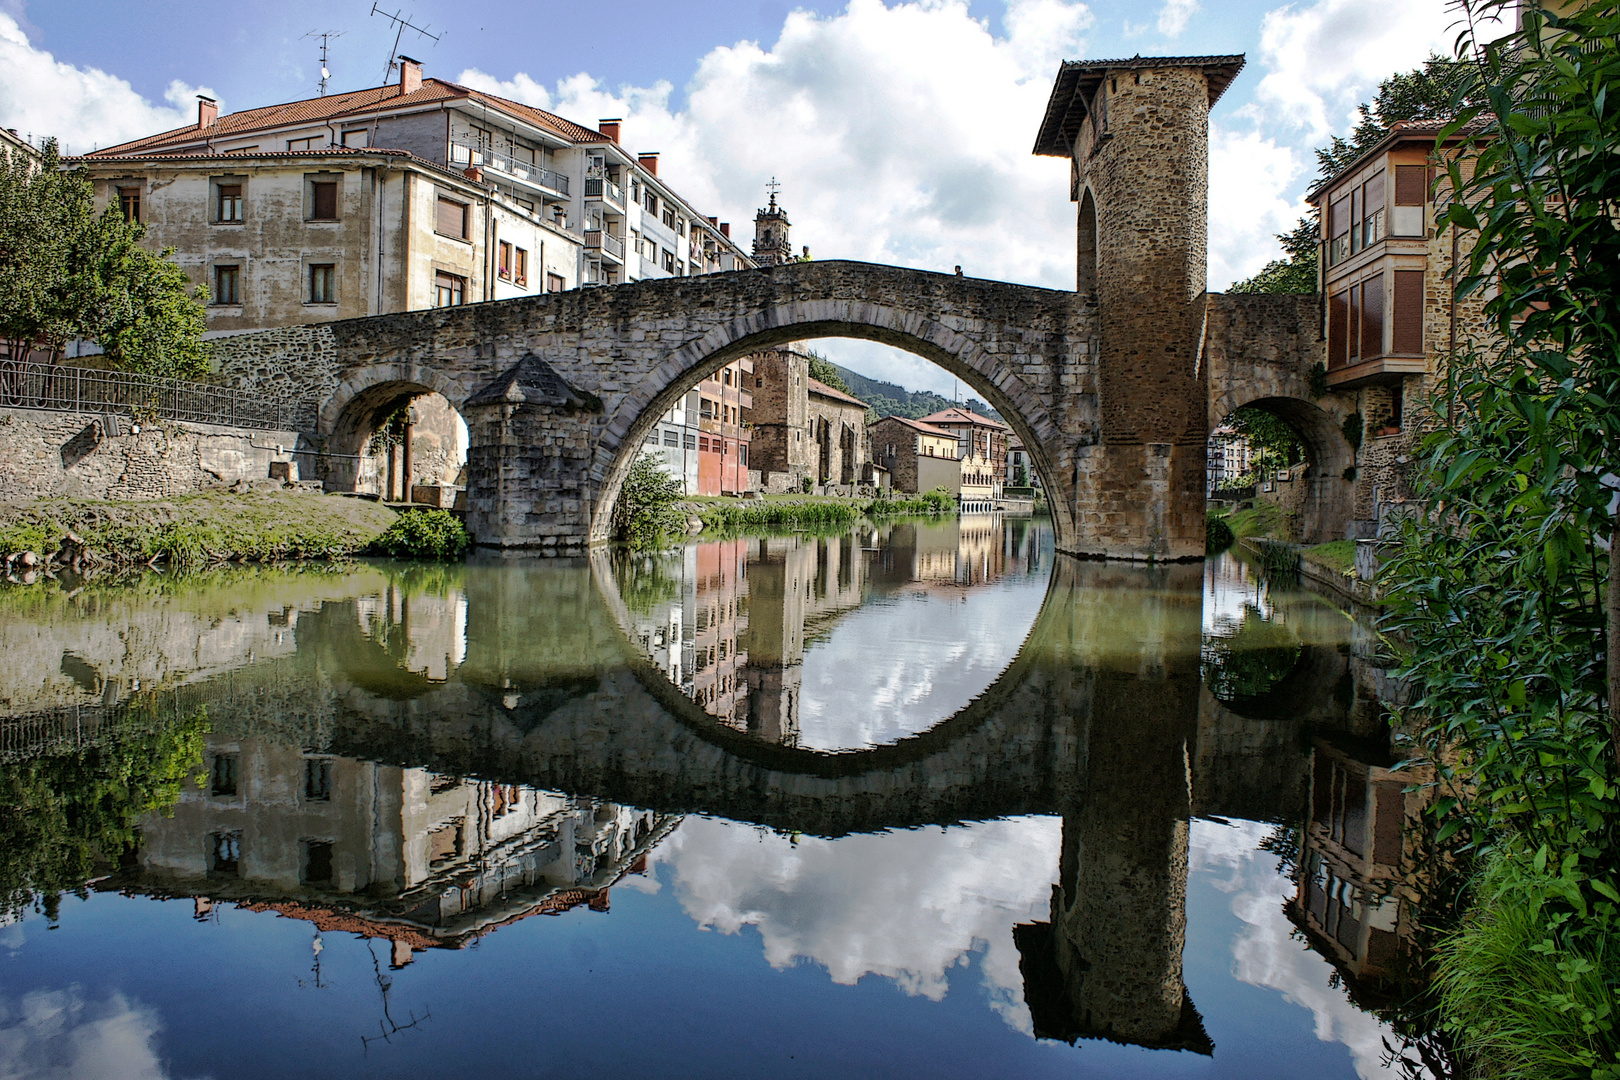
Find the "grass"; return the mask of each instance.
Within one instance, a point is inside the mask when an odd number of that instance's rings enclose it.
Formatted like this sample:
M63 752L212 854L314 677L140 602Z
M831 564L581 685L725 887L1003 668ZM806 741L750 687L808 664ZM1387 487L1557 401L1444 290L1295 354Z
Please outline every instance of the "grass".
M1620 1002L1612 972L1618 958L1608 952L1610 937L1602 932L1582 936L1572 944L1570 927L1557 928L1543 886L1556 875L1552 868L1539 873L1498 856L1479 881L1478 901L1463 926L1444 940L1438 950L1438 982L1443 1014L1467 1051L1486 1066L1486 1074L1497 1080L1612 1079L1620 1075L1620 1042L1616 1031Z
M396 512L375 502L314 494L278 492L238 493L213 492L162 500L136 502L54 499L23 505L0 505L0 556L28 549L48 558L74 537L88 565L117 567L161 563L182 569L229 561L270 561L306 558L328 558L361 552L396 521Z
M862 518L935 515L955 510L954 499L942 490L907 499L850 499L833 496L777 495L745 500L721 496L686 497L683 502L703 523L706 531L726 532L752 528L779 527L812 528L846 526Z
M1225 516L1225 520L1236 539L1274 535L1278 529L1286 524L1288 515L1277 505L1262 502L1254 504L1251 508L1235 511Z
M1353 540L1338 540L1308 547L1302 550L1301 558L1342 575L1350 575L1355 571L1356 545Z

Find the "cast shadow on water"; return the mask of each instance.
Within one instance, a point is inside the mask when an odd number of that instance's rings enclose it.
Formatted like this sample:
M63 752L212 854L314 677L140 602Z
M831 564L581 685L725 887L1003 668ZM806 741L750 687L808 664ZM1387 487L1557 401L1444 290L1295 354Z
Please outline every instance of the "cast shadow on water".
M611 886L644 871L689 814L765 828L787 837L909 836L901 830L1043 816L1061 823L1046 910L1011 927L1027 1031L1067 1043L1096 1038L1209 1055L1216 1049L1184 979L1190 839L1195 819L1278 823L1279 851L1296 884L1286 915L1350 982L1370 986L1395 969L1410 919L1395 881L1408 800L1378 747L1384 728L1373 639L1344 615L1306 595L1269 586L1240 562L1146 568L1052 559L1037 526L1020 533L997 522L993 543L947 559L902 527L829 538L747 538L627 570L604 553L576 563L491 558L453 569L367 563L346 574L247 572L219 584L31 596L28 611L0 609L0 645L33 675L9 687L0 724L0 763L12 788L64 789L83 762L133 754L163 783L124 820L87 825L94 815L6 839L9 896L72 888L191 900L200 919L224 903L382 942L395 969L429 948L464 948L517 919L582 907L606 910ZM982 664L983 681L918 699L960 706L899 725L828 725L806 737L806 688L817 652L835 653L841 624L856 625L859 652L883 650L882 613L929 605L1011 580L1035 598L1026 635L995 621L1008 608L983 607L1008 660ZM825 695L818 722L860 699ZM152 732L184 732L153 749ZM64 844L83 856L64 870ZM876 610L876 629L851 621Z

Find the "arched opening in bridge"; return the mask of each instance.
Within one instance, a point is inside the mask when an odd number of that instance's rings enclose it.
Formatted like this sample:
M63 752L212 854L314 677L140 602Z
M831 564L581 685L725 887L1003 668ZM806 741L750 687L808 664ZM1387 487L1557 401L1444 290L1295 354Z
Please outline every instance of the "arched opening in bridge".
M630 453L654 464L689 495L718 500L691 504L697 512L754 515L786 502L816 500L827 516L693 537L674 553L621 552L605 560L628 636L674 684L719 722L778 745L837 752L885 744L928 730L978 697L1009 667L1036 621L1053 561L1053 530L1044 508L1039 465L1006 418L965 379L906 350L852 338L812 338L743 351L671 388L668 407L646 418Z
M1353 513L1355 451L1351 443L1353 420L1339 420L1312 401L1273 396L1246 402L1228 411L1209 433L1206 463L1206 498L1218 511L1251 511L1256 525L1277 538L1312 544L1344 539Z
M455 505L457 495L466 489L466 466L469 442L467 425L457 409L445 395L419 383L390 379L362 389L341 409L328 442L327 489L374 495L387 502L417 502L449 508Z

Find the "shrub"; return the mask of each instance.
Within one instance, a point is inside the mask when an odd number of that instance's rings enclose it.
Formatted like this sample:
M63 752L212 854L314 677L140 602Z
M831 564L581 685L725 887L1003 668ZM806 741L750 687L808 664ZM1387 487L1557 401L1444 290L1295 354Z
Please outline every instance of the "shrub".
M643 453L632 465L622 485L614 513L615 537L638 550L658 549L668 545L672 539L686 533L686 518L676 505L683 493L683 484L668 475L653 455Z
M804 476L801 482L801 491L808 494L813 490L814 482L809 476Z
M1235 543L1236 539L1231 527L1223 517L1212 516L1207 519L1206 534L1206 554L1213 555L1218 554L1228 549Z
M406 511L370 546L371 553L403 558L451 559L460 557L470 545L471 539L461 522L448 511L436 508Z

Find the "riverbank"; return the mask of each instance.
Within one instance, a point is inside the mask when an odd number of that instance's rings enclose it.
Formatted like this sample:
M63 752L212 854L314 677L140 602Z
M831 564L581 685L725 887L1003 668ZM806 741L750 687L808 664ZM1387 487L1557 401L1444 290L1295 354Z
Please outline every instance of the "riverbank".
M880 519L905 516L934 516L954 512L956 506L951 496L941 490L906 499L875 499L804 495L779 495L748 499L725 497L701 497L684 499L675 505L690 519L700 522L704 531L730 531L759 527L784 527L805 528L848 525L862 518Z
M397 511L373 501L303 492L214 492L153 501L113 502L98 500L48 499L26 504L0 504L0 556L13 576L35 574L56 566L83 569L108 569L161 563L189 567L225 562L337 557L361 553L397 520Z

